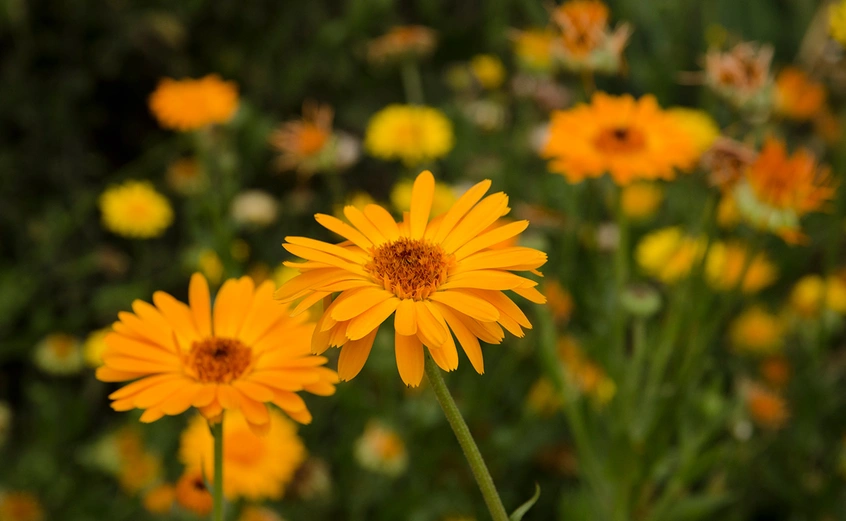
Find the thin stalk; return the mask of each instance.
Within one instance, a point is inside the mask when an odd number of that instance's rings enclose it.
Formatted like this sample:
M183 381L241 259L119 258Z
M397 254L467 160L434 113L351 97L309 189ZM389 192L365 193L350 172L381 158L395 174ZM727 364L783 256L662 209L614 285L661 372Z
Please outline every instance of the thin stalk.
M409 59L404 61L401 66L402 81L407 102L411 104L418 105L424 104L424 99L422 82L417 62Z
M490 513L494 521L508 521L508 517L492 478L478 448L441 374L439 369L431 358L427 356L425 362L425 372L440 405L466 457Z
M224 517L223 494L223 418L221 417L220 421L210 424L210 428L214 442L214 465L213 496L213 502L212 521L223 521Z

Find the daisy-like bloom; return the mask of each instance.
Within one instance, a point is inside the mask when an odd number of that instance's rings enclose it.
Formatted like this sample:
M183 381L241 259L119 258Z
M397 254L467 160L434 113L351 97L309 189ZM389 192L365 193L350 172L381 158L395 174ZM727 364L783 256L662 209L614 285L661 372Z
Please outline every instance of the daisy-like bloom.
M715 49L709 50L705 57L705 82L711 89L737 107L755 112L765 110L770 103L770 89L773 84L770 69L774 49L768 45L759 45L753 42L742 42L725 52Z
M200 129L209 125L226 123L231 120L237 110L239 99L235 82L223 81L218 75L209 75L199 79L188 79L176 80L169 78L162 79L149 99L150 110L163 128L184 132Z
M28 492L18 491L8 491L4 492L0 492L0 521L42 521L46 518L40 502L36 496Z
M762 376L769 384L778 389L785 387L791 378L791 367L787 359L781 355L774 355L766 358L760 363L759 370Z
M715 120L706 112L701 110L682 107L673 107L667 110L667 114L674 118L692 140L697 152L697 159L711 147L720 134L720 130Z
M168 167L166 173L166 181L169 187L178 194L186 196L196 195L205 191L208 187L209 181L205 171L200 164L195 158L180 158L171 163Z
M285 521L282 517L268 508L250 505L242 509L238 521Z
M708 177L709 183L723 191L731 190L742 177L747 168L753 164L757 156L756 151L743 143L721 136L715 139L710 148L700 157L700 163L703 168L708 171Z
M627 218L637 221L645 220L655 215L664 199L664 192L660 185L653 183L635 183L630 185L624 186L620 194L620 209Z
M436 182L432 198L431 210L431 214L437 216L442 214L449 210L455 203L458 197L455 188L445 183ZM414 182L410 180L403 180L396 183L391 191L390 200L395 210L402 214L410 211L412 204L412 195ZM364 207L356 207L363 211Z
M367 424L363 433L355 443L354 452L356 459L361 466L375 472L395 477L401 474L406 470L408 462L408 455L404 441L394 429L378 421L372 420Z
M598 92L592 98L591 105L581 104L571 109L552 113L548 140L541 155L549 161L548 167L551 172L562 174L572 183L609 173L617 184L625 185L639 179L674 179L676 169L689 169L698 158L697 148L693 138L677 120L659 107L654 97L645 96L637 100L628 95L617 97Z
M834 198L836 190L829 168L818 166L814 157L809 151L802 148L789 157L784 143L769 137L765 142L762 150L752 165L746 169L744 178L736 184L732 192L740 214L747 221L758 228L776 233L789 242L799 242L802 238L800 218L807 213L821 210L826 202Z
M187 510L199 516L207 516L212 512L213 506L213 498L207 487L203 474L198 470L187 469L177 482L175 488L175 497L178 504Z
M103 365L102 354L106 349L105 338L112 328L103 328L89 334L82 347L84 360L88 366L95 369Z
M164 484L154 487L145 493L142 502L145 509L152 514L165 514L171 511L174 502L176 498L176 491L174 486L170 484Z
M418 59L430 55L436 46L437 40L436 32L430 28L418 25L394 26L385 34L370 41L367 47L367 58L373 65L381 65L400 62L409 59Z
M173 212L169 201L153 188L152 184L146 181L129 180L119 185L110 187L103 192L98 200L102 215L103 226L111 232L124 237L136 239L146 239L160 236L173 222Z
M393 104L386 107L372 116L367 126L364 144L365 148L372 156L386 160L402 160L404 164L411 166L443 157L453 148L454 142L452 122L441 112L431 107Z
M560 37L554 50L564 67L575 71L586 70L610 74L615 73L619 70L622 62L622 53L631 34L631 28L626 24L622 24L612 31L608 26L609 9L605 4L597 0L570 0L562 4L551 12L551 16L560 32Z
M695 262L702 258L705 247L705 240L685 235L679 227L669 227L654 231L645 236L637 245L635 255L637 263L644 272L670 285L688 276Z
M369 354L379 325L394 314L396 360L400 376L406 384L415 387L421 383L424 367L424 344L440 368L451 372L458 366L458 357L451 329L477 372L482 373L484 368L479 339L497 345L504 337L503 328L517 336L523 336L522 328L532 327L523 312L501 290L509 290L533 302L544 303L545 299L532 280L517 275L511 271L534 271L546 262L546 253L526 247L491 248L527 229L528 221L519 221L484 232L500 217L508 213L508 197L502 192L482 198L491 185L489 180L478 183L463 194L448 212L429 221L436 181L430 172L425 171L418 176L413 188L411 209L399 224L379 205L368 205L363 212L348 206L344 212L352 226L328 215L319 214L315 217L321 225L345 238L347 242L332 244L301 237L287 237L284 248L307 262L288 265L299 268L301 274L280 288L276 295L283 303L303 298L292 314L297 314L334 293L340 293L328 306L317 324L312 341L312 352L321 353L331 346L343 347L338 364L340 378L347 381L359 373Z
M238 194L233 198L230 209L231 216L236 223L243 226L258 228L262 228L270 225L276 220L278 213L278 205L275 198L270 194L262 190L253 189L244 191Z
M783 344L784 327L779 317L758 306L754 306L746 310L733 320L729 329L729 336L732 346L740 352L758 355L772 354L780 351Z
M80 372L83 367L83 361L81 345L78 339L65 333L55 333L47 336L35 346L33 358L37 367L47 373L57 375L71 375Z
M778 75L775 82L775 107L778 113L788 118L800 121L810 120L824 108L826 100L826 91L822 84L812 80L803 70L793 67L786 67Z
M332 395L338 375L323 366L327 358L311 356L309 342L314 326L302 317L292 319L286 306L281 306L272 299L274 284L268 280L256 288L249 277L227 280L218 292L213 309L207 280L201 274L193 274L189 288L189 306L160 291L153 295L154 305L138 300L133 303L133 313L121 312L111 334L106 337L107 348L103 355L104 365L96 371L99 380L111 382L138 380L110 394L114 410L144 409L140 421L148 423L167 415L177 415L194 406L209 420L217 419L224 411L241 410L249 425L258 432L266 432L272 424L265 403L275 404L295 420L305 424L311 421L311 416L298 392L303 390L317 395Z
M531 29L519 31L517 30L511 32L509 35L513 45L513 50L518 62L519 66L529 71L542 73L551 71L553 64L553 58L552 53L554 41L556 37L552 31L544 29Z
M500 87L505 80L506 72L505 68L501 60L496 56L488 54L481 54L473 57L470 61L469 67L474 77L483 88L489 90L494 90Z
M280 154L276 164L282 170L297 170L302 174L309 175L332 166L332 149L334 148L332 126L334 112L331 106L305 102L302 110L303 116L301 120L288 121L284 123L270 135L269 142Z
M296 425L279 412L270 410L269 430L262 436L256 435L241 412L228 413L223 424L223 461L225 469L223 486L224 494L230 500L241 498L256 500L281 498L286 486L292 479L296 470L305 459L306 455L305 447L296 432ZM180 459L187 468L201 471L210 482L214 483L214 441L205 418L196 415L182 433L179 454Z
M830 5L829 10L829 29L830 35L842 45L846 47L846 0L840 0Z
M776 430L782 428L788 420L790 415L787 403L782 396L760 384L754 383L748 383L744 385L743 394L748 412L756 424L765 429L772 430Z
M737 289L746 294L753 294L770 285L776 280L778 272L776 267L764 252L757 253L751 261L747 260L750 253L744 244L733 242L715 242L709 249L705 264L705 272L707 281L712 288L718 291L733 291ZM743 276L742 284L739 280Z

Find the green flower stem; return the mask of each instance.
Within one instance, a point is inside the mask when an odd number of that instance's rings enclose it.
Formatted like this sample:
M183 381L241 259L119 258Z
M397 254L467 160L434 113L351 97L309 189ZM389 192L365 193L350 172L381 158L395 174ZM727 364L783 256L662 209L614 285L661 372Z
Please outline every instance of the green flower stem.
M425 362L425 372L441 407L460 444L483 496L493 521L508 521L508 517L492 478L477 446L457 406L448 389L439 369L431 358L427 356Z
M213 502L212 521L223 521L224 517L223 506L223 418L221 417L220 421L209 425L214 441L214 468L213 493Z
M421 78L419 69L416 61L409 59L402 62L401 69L402 81L406 98L409 104L420 105L424 104L424 98Z

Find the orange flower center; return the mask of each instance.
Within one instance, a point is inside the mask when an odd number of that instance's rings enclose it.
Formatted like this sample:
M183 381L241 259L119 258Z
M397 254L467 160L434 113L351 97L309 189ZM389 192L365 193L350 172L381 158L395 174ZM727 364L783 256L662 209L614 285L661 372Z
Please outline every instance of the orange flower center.
M427 241L403 237L395 241L386 243L374 249L372 261L364 267L377 282L400 298L425 299L439 287L446 280L451 258L439 245Z
M646 139L644 133L637 129L630 127L614 127L604 129L597 135L594 141L595 147L600 151L612 154L631 154L639 152L645 148L646 144Z
M322 129L311 123L304 123L300 129L298 137L298 152L304 156L310 156L316 154L322 150L328 138L327 133Z
M242 375L251 363L252 359L252 350L236 339L211 337L201 341L193 343L187 359L187 366L194 370L199 381L205 383L228 383Z

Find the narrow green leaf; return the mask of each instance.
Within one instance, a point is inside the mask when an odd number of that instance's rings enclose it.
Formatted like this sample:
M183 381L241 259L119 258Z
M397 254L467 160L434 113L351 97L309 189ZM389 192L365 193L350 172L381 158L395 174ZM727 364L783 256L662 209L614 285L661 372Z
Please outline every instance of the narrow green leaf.
M528 500L520 506L510 515L509 520L512 521L521 521L524 515L532 508L539 498L541 490L539 485L536 482L534 495Z

